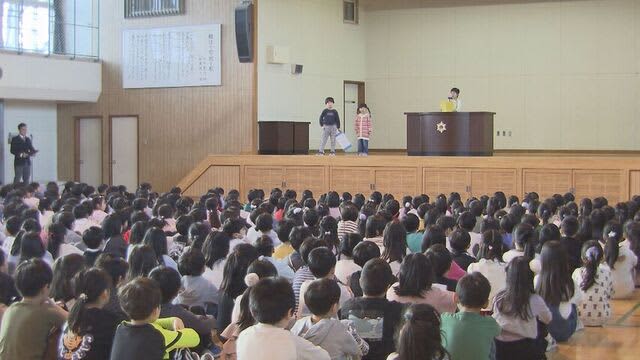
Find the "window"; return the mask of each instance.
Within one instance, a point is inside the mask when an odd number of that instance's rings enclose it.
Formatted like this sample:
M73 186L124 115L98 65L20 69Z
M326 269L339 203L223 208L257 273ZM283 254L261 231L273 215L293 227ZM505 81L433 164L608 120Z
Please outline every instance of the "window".
M49 0L6 0L2 1L1 16L1 22L2 42L1 47L12 50L45 53L49 53L49 43L50 39L49 32L50 20L53 16L50 12Z
M358 0L343 0L343 20L345 23L358 24Z
M125 0L125 18L144 17L158 16L177 15L184 13L184 0Z

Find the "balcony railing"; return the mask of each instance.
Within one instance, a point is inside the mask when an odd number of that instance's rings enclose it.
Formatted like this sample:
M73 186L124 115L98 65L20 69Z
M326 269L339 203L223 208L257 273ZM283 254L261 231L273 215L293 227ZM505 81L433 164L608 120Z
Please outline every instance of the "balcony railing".
M13 52L60 56L98 60L100 56L99 51L99 0L0 0L0 50Z

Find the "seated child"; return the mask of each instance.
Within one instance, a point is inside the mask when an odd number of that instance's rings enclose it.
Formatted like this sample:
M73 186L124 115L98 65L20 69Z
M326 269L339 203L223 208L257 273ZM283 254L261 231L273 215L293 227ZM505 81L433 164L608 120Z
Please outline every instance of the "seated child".
M254 245L261 259L272 263L277 270L277 276L284 277L290 281L292 281L294 276L294 272L288 265L285 260L278 260L273 257L274 249L273 242L269 236L263 235L258 238L258 239Z
M407 232L407 239L406 237L407 246L412 253L421 252L422 241L423 237L423 233L418 231L420 223L419 218L414 214L411 213L406 215L402 222Z
M435 277L434 281L434 285L437 284L441 285L449 291L455 292L458 281L444 277L451 267L453 261L450 253L443 244L435 244L428 249L425 253L425 255L432 265Z
M114 335L119 322L117 316L103 307L109 302L111 286L111 278L105 271L97 268L92 268L83 272L78 273L74 278L75 291L77 298L69 314L69 318L62 331L62 338L58 346L59 357L65 359L109 359Z
M604 256L602 248L598 242L594 240L590 240L585 243L582 248L582 258L583 266L575 270L572 275L577 291L580 291L582 300L578 307L578 314L579 318L585 326L602 326L610 319L612 314L610 300L613 295L613 284L610 271L608 267L601 264Z
M387 358L387 360L421 359L430 360L440 360L457 359L448 356L447 351L441 343L440 319L437 311L431 306L427 304L414 304L407 309L404 315L405 321L397 336L397 351L391 354ZM421 334L418 342L415 338L417 334Z
M529 266L530 259L524 256L520 256L512 259L507 266L506 287L495 296L493 307L493 317L502 328L502 332L496 338L496 360L525 359L536 360L543 359L547 345L544 339L546 335L539 332L538 321L547 324L552 320L552 314L542 298L535 293L533 282L534 275Z
M154 280L159 284L161 293L161 298L160 318L167 318L175 317L181 319L186 328L194 329L200 337L201 347L206 347L210 345L212 332L215 330L215 320L197 316L180 305L171 304L176 297L181 287L181 278L179 273L174 269L163 266L159 266L152 270L148 277Z
M332 251L325 247L321 247L314 249L309 253L308 262L309 268L314 277L314 280L326 278L335 280L334 274L336 261L335 256ZM302 283L300 290L299 307L298 305L297 317L300 318L311 314L305 302L305 292L307 288L312 282L312 280L307 280ZM342 305L353 296L347 287L342 284L338 284L340 291L339 304Z
M470 234L466 230L458 229L451 234L450 239L450 243L452 256L452 260L458 264L463 270L467 271L469 265L475 262L476 260L474 257L468 254L469 247L471 242Z
M285 278L264 278L251 288L249 296L249 306L251 313L257 324L247 328L239 334L236 344L237 359L266 360L276 359L293 360L299 359L318 360L329 360L330 356L325 350L296 335L285 329L293 319L295 307L295 296L290 283Z
M458 283L456 290L460 311L456 313L442 313L441 326L443 335L442 343L449 353L451 359L469 360L478 359L489 359L495 338L502 330L493 317L480 315L483 308L487 308L490 291L490 283L481 273L475 272L464 276Z
M353 298L347 301L342 307L339 314L341 319L351 320L357 332L369 345L369 353L363 357L364 360L373 359L384 359L395 350L395 345L393 340L396 327L400 324L403 305L386 299L386 293L391 284L395 281L389 264L380 258L370 259L364 266L360 278L360 285L364 293L364 297Z
M15 279L16 286L23 298L20 302L13 303L4 313L0 329L0 359L41 359L47 346L47 339L51 330L62 326L67 317L67 312L52 302L49 298L49 288L53 276L51 268L41 259L32 259L22 263L16 268Z
M354 247L353 254L353 260L356 265L362 268L369 260L380 257L380 248L374 243L370 241L363 241ZM347 284L355 297L359 297L363 296L362 288L360 287L361 269L351 274Z
M604 226L603 237L606 242L604 250L606 263L611 272L611 276L614 288L613 299L623 299L631 297L635 288L635 275L634 271L638 264L638 258L630 248L625 246L621 246L623 235L622 226L615 221L611 221Z
M111 360L169 359L169 352L181 348L190 348L198 346L200 339L196 331L192 329L184 328L183 322L178 318L171 318L159 319L162 296L158 284L152 279L140 277L133 280L121 287L118 294L122 308L131 320L121 323L116 330L111 353Z
M362 236L358 233L350 233L342 237L339 249L338 260L336 264L335 273L337 280L343 284L348 284L350 276L354 273L361 270L361 266L355 264L353 257L354 248L362 241Z
M86 248L83 254L86 263L88 267L93 267L97 258L102 252L102 245L104 238L104 233L101 228L96 226L92 226L83 233L82 240L86 247Z
M204 256L200 250L194 248L190 248L180 256L178 265L180 273L182 274L182 289L174 300L173 304L184 305L190 307L197 307L206 308L207 303L218 304L218 289L210 282L202 276L205 269L205 260Z
M335 318L339 309L339 303L341 291L335 280L325 278L312 281L307 288L304 294L304 301L312 314L298 320L292 328L291 332L306 339L327 351L332 359L344 359L352 357L360 357L368 351L368 345L357 334L353 328Z
M338 223L338 228L337 230L338 238L341 239L347 234L355 233L359 233L358 224L357 225L358 215L358 210L354 205L350 203L346 203L341 206L341 219Z

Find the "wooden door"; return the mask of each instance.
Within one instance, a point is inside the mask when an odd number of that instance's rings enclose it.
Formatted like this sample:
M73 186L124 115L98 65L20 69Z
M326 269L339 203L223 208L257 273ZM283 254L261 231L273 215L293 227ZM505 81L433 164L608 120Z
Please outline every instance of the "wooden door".
M615 205L615 203L624 200L623 177L622 171L618 170L574 170L573 174L574 180L575 197L577 201L585 197L592 198L604 196L608 200L609 204Z
M506 196L515 195L517 194L517 174L515 169L470 169L470 178L471 196L478 197L478 198L483 195L491 195L498 191L503 191Z
M186 196L199 197L204 194L210 189L217 187L222 187L226 193L233 189L241 191L240 186L240 166L231 166L211 166L199 177L194 181L192 185L185 189L183 191ZM242 199L246 198L246 193L242 193Z
M125 185L129 191L135 191L138 185L138 116L115 116L111 118L111 182L115 185Z
M537 192L542 200L546 199L555 194L564 194L571 191L573 187L573 174L572 170L531 169L522 169L523 187L523 193L533 192Z
M268 195L273 188L278 188L282 189L284 186L284 169L280 167L246 166L244 172L244 194L247 194L250 189L262 189Z
M388 193L393 194L396 199L400 201L404 195L416 196L419 192L418 185L418 176L416 168L398 168L394 169L375 169L375 175L374 190L381 192L383 194Z
M76 118L76 150L75 155L76 161L75 170L75 177L77 181L93 185L97 185L103 183L102 176L103 156L102 145L102 117L89 117L87 118Z
M423 171L422 192L428 195L433 199L440 194L448 195L452 192L458 192L464 200L469 196L469 185L468 172L466 169L448 168L425 168Z
M300 195L305 190L311 190L313 193L315 198L319 198L320 194L327 192L327 189L325 183L325 168L320 166L306 166L304 167L285 167L284 172L284 188L294 190Z
M358 193L363 193L367 198L373 191L373 187L375 180L373 170L370 168L353 168L333 167L330 171L330 189L339 193L347 191L354 195Z

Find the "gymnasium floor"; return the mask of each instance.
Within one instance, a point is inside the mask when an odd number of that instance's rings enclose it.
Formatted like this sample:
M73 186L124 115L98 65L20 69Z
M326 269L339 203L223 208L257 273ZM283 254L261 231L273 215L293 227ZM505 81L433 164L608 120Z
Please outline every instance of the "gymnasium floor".
M613 309L614 315L608 325L602 328L587 328L577 333L566 344L559 344L557 351L546 354L550 360L591 359L640 359L640 290L636 290L632 299L626 300L613 300Z

